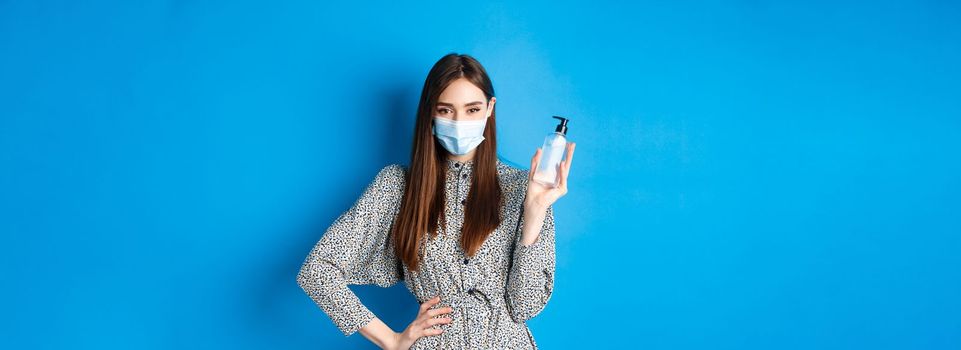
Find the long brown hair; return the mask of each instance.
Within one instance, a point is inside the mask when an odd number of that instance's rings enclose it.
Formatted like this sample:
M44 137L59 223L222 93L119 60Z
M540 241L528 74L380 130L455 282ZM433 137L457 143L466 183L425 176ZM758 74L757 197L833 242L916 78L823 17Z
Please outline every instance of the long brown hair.
M429 72L424 85L417 111L410 165L406 177L405 193L392 232L392 237L396 254L413 272L418 270L422 252L423 237L429 232L431 238L438 236L438 223L447 223L444 216L445 200L445 184L448 152L433 135L433 113L440 95L451 82L463 77L483 91L488 103L494 95L494 90L489 76L477 60L468 55L451 53L438 60ZM502 195L496 167L496 112L492 110L483 135L485 139L477 146L473 162L473 177L467 198L460 244L467 256L473 256L490 233L501 223L500 210Z

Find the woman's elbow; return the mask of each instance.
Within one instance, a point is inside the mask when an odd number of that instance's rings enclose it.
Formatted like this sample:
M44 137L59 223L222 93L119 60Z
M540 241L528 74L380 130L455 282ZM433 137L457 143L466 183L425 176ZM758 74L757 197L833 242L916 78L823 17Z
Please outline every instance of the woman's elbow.
M538 315L545 307L553 292L549 289L535 293L523 293L523 295L517 295L518 293L512 293L509 297L510 302L509 309L510 315L516 323L523 323Z
M316 276L312 277L310 271L305 264L300 270L296 278L297 284L308 294L312 294L312 291L315 291L319 288L318 283Z
M313 262L306 262L301 268L297 275L296 280L298 284L306 293L312 297L318 296L322 294L332 287L331 285L334 281L332 279L332 267L328 264Z

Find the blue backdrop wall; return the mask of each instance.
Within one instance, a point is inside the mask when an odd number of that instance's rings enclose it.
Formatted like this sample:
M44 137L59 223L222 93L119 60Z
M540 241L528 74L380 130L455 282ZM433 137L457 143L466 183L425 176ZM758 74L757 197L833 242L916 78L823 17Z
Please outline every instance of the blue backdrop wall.
M568 195L555 204L558 235L557 288L546 309L529 323L540 346L549 349L597 345L651 349L961 349L961 87L961 6L951 1L881 1L866 3L753 1L614 4L587 2L421 4L224 1L7 1L0 1L0 227L2 234L2 348L370 348L363 336L344 337L294 282L301 262L328 225L356 199L381 166L407 162L415 107L427 70L449 51L473 54L488 68L497 90L500 156L524 167L559 114L571 117L570 139L578 144ZM401 284L393 288L357 287L360 298L390 325L400 331L416 312L415 301Z

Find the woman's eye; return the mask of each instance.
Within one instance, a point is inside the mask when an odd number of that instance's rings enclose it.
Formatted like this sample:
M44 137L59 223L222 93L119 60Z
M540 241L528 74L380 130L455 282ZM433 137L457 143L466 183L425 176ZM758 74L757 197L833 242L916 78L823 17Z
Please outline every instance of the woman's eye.
M471 113L475 113L481 110L478 108L472 108L468 110Z
M437 111L439 112L438 113L442 114L446 114L450 111L447 109L441 109Z

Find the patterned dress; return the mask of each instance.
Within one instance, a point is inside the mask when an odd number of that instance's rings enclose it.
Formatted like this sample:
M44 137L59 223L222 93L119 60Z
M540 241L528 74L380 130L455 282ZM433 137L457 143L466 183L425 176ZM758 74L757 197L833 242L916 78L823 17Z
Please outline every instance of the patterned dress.
M452 323L437 326L444 330L443 334L419 338L410 349L537 349L536 344L525 322L536 315L544 308L552 293L555 269L555 232L552 206L548 207L540 234L533 244L525 246L520 243L523 221L522 214L528 171L497 161L497 171L505 203L501 210L502 223L484 242L474 257L468 258L459 243L464 211L473 171L473 160L463 162L447 159L446 204L447 227L440 227L438 237L426 239L425 254L418 272L411 271L395 255L389 232L399 209L405 186L404 175L407 169L404 165L392 164L382 168L351 208L339 216L310 251L297 277L298 283L345 335L351 335L375 317L347 286L351 284L371 284L388 287L402 280L420 304L439 294L441 301L435 308L452 306L452 313L436 317L452 317Z

